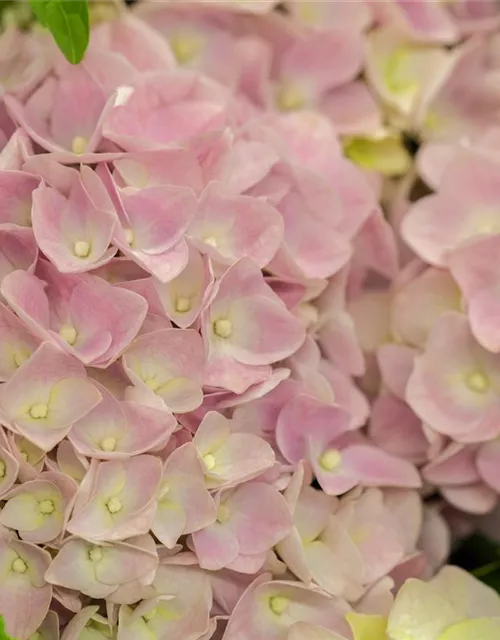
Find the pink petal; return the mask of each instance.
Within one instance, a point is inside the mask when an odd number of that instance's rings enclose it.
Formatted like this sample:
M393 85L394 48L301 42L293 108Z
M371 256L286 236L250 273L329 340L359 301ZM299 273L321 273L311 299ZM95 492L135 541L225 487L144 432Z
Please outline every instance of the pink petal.
M197 250L189 246L189 260L183 271L168 283L154 282L163 308L168 317L181 328L186 328L193 324L205 306L212 291L213 281L213 276L210 272L208 260L203 258Z
M230 528L236 535L238 540L240 553L247 555L253 555L266 552L281 540L291 531L292 525L291 515L285 500L278 491L269 485L258 482L248 482L237 487L223 503L229 513L226 527Z
M132 457L125 461L109 461L100 463L95 478L90 499L82 508L77 510L68 524L67 530L71 533L90 540L99 541L104 540L109 541L122 540L134 535L140 535L148 532L153 521L156 508L154 501L161 479L161 463L158 458L148 455ZM115 499L112 511L106 506L111 499ZM137 477L141 479L138 484Z
M47 613L52 597L52 587L44 581L44 574L50 563L50 553L36 546L26 542L0 540L0 564L2 568L3 582L0 592L0 609L4 617L7 634L20 638L28 638L42 623ZM29 570L24 573L18 573L14 571L12 565L19 558L26 564ZM30 615L25 615L28 608Z
M40 247L44 253L56 266L62 272L73 272L86 271L101 265L111 259L116 250L108 249L116 219L113 212L95 209L81 183L75 182L68 199L64 198L58 191L42 185L34 192L32 213L34 233Z
M104 136L129 151L163 148L190 138L221 129L226 122L225 95L207 79L188 72L177 71L172 73L158 72L148 75L141 84L137 85L126 104L115 107L107 117L103 127Z
M39 184L39 180L37 177L24 172L11 170L11 171L1 170L0 175L0 223L14 224L20 226L31 226L31 208L32 194Z
M227 194L218 186L208 186L201 197L198 212L190 226L188 234L199 250L206 253L215 260L229 265L244 257L251 257L261 268L269 263L279 248L283 237L283 222L278 212L265 202L248 196L238 196Z
M36 349L39 343L38 339L28 332L18 318L4 305L0 305L0 327L1 331L0 346L0 378L4 381L10 378L24 361L29 358Z
M457 486L473 484L480 481L479 469L476 468L477 461L474 449L465 447L452 443L446 449L427 465L422 470L422 476L429 482L438 486L443 485L448 485Z
M466 442L478 442L487 440L498 435L498 421L497 414L500 409L499 397L488 385L488 380L495 375L495 364L497 357L483 350L475 341L471 335L466 317L451 313L446 313L440 318L431 332L425 353L416 359L414 370L409 380L406 392L406 400L418 416L435 430L446 435L453 435L453 439ZM481 371L485 369L486 392L477 392L474 384L474 374Z
M44 343L38 348L30 359L24 363L1 389L1 400L3 409L16 428L35 444L48 451L64 437L73 423L88 413L101 399L100 394L87 378L84 367L70 356L48 343ZM36 418L29 413L35 411Z
M498 464L500 452L500 447L498 441L492 441L481 445L481 446L477 454L476 462L478 474L485 483L499 493L500 487L500 477L498 471Z
M422 428L422 423L404 401L395 396L389 395L380 395L374 402L370 419L369 436L376 445L388 453L418 464L426 460L429 448L429 443Z
M204 372L204 352L202 340L194 330L165 329L140 336L125 353L123 362L126 372L135 384L147 388L159 396L173 412L185 412L193 410L201 404L203 396L201 388Z
M166 149L127 154L124 158L116 160L113 164L124 184L139 189L169 185L190 187L197 193L201 192L204 184L202 171L195 154L186 149L180 148Z
M97 45L101 48L121 54L139 71L163 70L167 68L173 68L175 64L174 58L167 43L153 29L149 28L146 23L132 15L126 15L117 20L105 21L98 25L92 32L92 38L90 47Z
M22 269L28 272L32 272L34 268L38 255L38 250L33 233L30 229L9 224L5 224L0 230L0 282L9 274L18 269Z
M160 495L157 513L153 527L153 532L168 548L172 548L180 535L197 531L213 523L216 518L216 508L213 500L205 487L203 469L194 446L189 442L174 451L166 461L164 469L163 481L166 486L165 496Z
M236 535L232 530L217 522L215 522L201 531L193 533L192 537L194 547L200 563L201 568L213 571L221 569L229 564L237 558L239 551L239 543Z
M196 210L196 201L194 193L189 189L179 187L160 186L156 187L149 187L132 194L122 193L122 201L125 213L129 222L132 235L132 241L129 245L132 251L144 252L148 255L157 255L171 249L183 239L186 230Z
M464 487L446 487L441 489L441 493L446 500L452 505L464 512L476 515L481 515L489 513L494 507L498 499L498 494L486 485L478 483Z
M319 446L326 445L340 436L348 429L349 421L349 415L340 407L323 403L309 396L300 395L288 401L280 412L276 426L276 441L281 452L289 462L295 463L307 457L308 445L309 440L316 442ZM304 430L303 425L308 425L307 431Z
M350 468L353 473L357 473L361 484L368 486L379 486L409 488L418 488L422 484L418 472L412 464L372 447L364 445L353 445L346 448L342 453L346 467Z
M310 34L303 38L297 39L295 43L284 55L280 65L280 75L285 79L302 83L306 86L314 97L318 96L330 89L343 84L355 77L361 68L362 62L362 48L361 39L356 32L333 31ZM334 64L328 64L326 60L334 60Z

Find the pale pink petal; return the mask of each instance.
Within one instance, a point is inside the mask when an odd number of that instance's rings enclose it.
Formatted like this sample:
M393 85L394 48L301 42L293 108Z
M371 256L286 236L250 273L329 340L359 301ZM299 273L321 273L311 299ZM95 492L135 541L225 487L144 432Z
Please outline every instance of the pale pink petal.
M226 96L222 88L212 83L209 79L187 71L163 72L150 73L137 85L126 103L115 107L108 115L104 123L103 130L105 137L115 142L128 151L138 151L163 148L177 144L184 140L219 130L224 127L226 120Z
M48 343L44 343L35 352L31 358L24 363L1 389L1 398L3 410L16 428L35 444L48 451L65 436L74 422L88 413L101 399L100 394L87 378L84 367L68 355Z
M446 310L455 311L461 311L460 290L453 278L447 270L442 269L428 268L421 274L402 285L393 297L390 313L391 330L398 339L410 345L418 347L424 347L430 331L441 314ZM395 347L383 346L386 353L391 350L395 351Z
M472 447L465 447L452 442L446 449L422 469L422 475L425 480L438 486L447 485L456 486L473 484L479 482L481 478L477 466L476 453Z
M269 263L279 248L283 237L283 221L278 212L266 202L247 196L229 195L217 185L207 187L200 199L198 211L188 230L188 235L199 250L207 254L215 260L224 264L231 264L244 256L251 257L261 268Z
M10 224L5 224L0 229L0 282L9 274L19 269L22 269L28 272L32 272L38 257L38 250L32 230L28 228L20 227Z
M81 182L75 181L72 191L67 199L55 189L41 185L33 194L32 220L35 237L44 254L52 261L61 272L74 272L85 271L97 267L110 260L116 251L108 248L117 217L112 212L95 208Z
M24 172L12 170L1 170L0 175L0 222L3 224L14 224L20 226L31 226L31 212L32 194L39 184L39 180L37 177Z
M105 540L110 541L126 539L132 535L140 535L148 532L153 521L156 508L154 501L161 479L161 463L159 459L149 455L144 455L131 458L125 461L109 461L100 463L96 473L89 501L73 514L67 528L69 532L84 538L97 541ZM141 482L137 483L137 477L141 477Z
M158 508L153 527L153 532L168 548L172 548L181 534L194 532L213 523L216 517L216 508L213 500L205 487L203 466L200 461L195 447L189 442L174 451L166 461L163 474L163 482L158 501Z
M441 488L441 493L446 500L452 505L464 512L476 515L480 515L488 513L493 509L497 502L498 496L495 491L485 484L476 484L463 487L447 487Z
M202 171L198 161L194 153L186 149L180 148L173 148L136 153L130 153L121 159L115 160L113 164L125 186L129 186L138 189L168 185L190 187L197 193L202 191L204 183Z
M128 243L132 251L142 252L148 255L158 255L172 248L181 241L196 210L196 201L194 193L189 189L180 187L166 186L150 187L133 193L122 193L121 198L130 229L130 239Z
M426 460L429 448L429 443L422 428L422 423L405 402L396 396L388 394L378 396L373 403L368 433L371 439L378 447L391 454L415 463L420 463Z
M213 279L208 263L195 248L189 246L189 261L181 273L166 284L155 280L155 285L163 308L168 317L180 328L186 328L193 324L205 306L212 291Z
M279 414L276 426L276 440L281 452L289 462L295 463L307 458L308 448L308 441L313 441L325 446L343 434L349 428L349 413L337 406L326 404L306 395L300 395L288 401ZM307 431L303 428L307 424Z
M18 318L4 305L0 305L0 326L1 330L0 347L0 378L4 381L10 378L24 361L28 359L38 346L39 340L29 333Z
M5 620L6 632L14 637L21 638L29 638L42 623L47 613L52 597L52 587L44 579L44 574L50 563L51 559L49 552L29 543L15 540L0 540L0 562L3 578L0 593L0 609ZM28 609L31 615L25 614Z
M416 253L428 262L437 266L445 265L448 252L456 248L465 241L477 237L495 233L498 224L494 206L500 192L500 182L498 178L498 161L494 156L480 153L473 149L461 149L447 167L438 194L422 198L412 206L402 224L401 231L404 239ZM456 184L460 184L460 191L456 189Z
M200 563L200 567L212 571L219 570L228 565L238 557L239 551L239 545L236 533L219 522L215 522L202 530L198 532L193 533L193 544Z
M126 372L134 384L144 387L162 399L167 407L175 412L187 412L195 409L201 404L203 397L201 386L204 374L204 352L202 340L195 330L166 329L146 334L136 339L126 352L123 361Z
M403 345L391 344L382 344L377 351L377 361L380 369L383 382L387 389L398 398L404 399L406 386L409 378L413 369L414 359L416 355L416 351Z
M223 523L236 534L238 540L240 553L247 555L253 555L265 552L280 541L290 532L292 524L290 511L284 499L278 491L271 486L260 482L247 482L234 490L222 503L227 511L227 520Z
M351 415L350 428L357 428L365 424L369 415L369 405L367 399L354 383L352 379L329 361L322 359L319 366L319 370L329 384L333 393L333 398L334 402L344 409Z
M500 476L498 472L498 464L500 452L500 447L499 442L494 440L481 446L477 454L476 461L477 470L482 480L497 492L500 490Z
M321 112L330 118L336 129L341 135L353 135L368 134L379 129L382 125L381 111L374 97L364 83L358 81L354 81L337 88L327 93L320 104ZM341 3L328 3L334 5ZM349 6L346 2L342 4Z
M152 29L147 26L144 21L138 19L129 13L116 20L104 21L92 30L92 36L90 47L101 48L121 54L139 71L162 70L175 67L174 57L167 43Z
M458 31L452 17L445 8L438 3L409 0L391 0L378 8L382 18L402 29L413 39L424 42L454 43L458 36Z
M295 83L304 90L305 95L312 101L328 90L354 79L361 67L362 61L362 47L360 35L354 31L332 31L308 34L294 43L284 55L280 63L280 77L283 82ZM327 60L333 60L334 64L328 64Z
M264 637L268 640L283 640L287 638L290 626L295 622L303 621L323 626L328 629L335 630L348 637L349 631L344 619L346 605L318 591L309 590L299 583L280 581L268 581L267 576L263 575L255 580L244 593L238 602L231 615L224 636L224 640L241 640L245 637L255 639ZM286 618L284 620L271 609L275 597L283 598L288 605Z
M500 398L491 384L495 379L495 364L498 357L483 350L475 341L469 330L467 318L458 314L446 313L440 318L431 332L425 353L417 358L407 386L406 395L407 402L419 417L437 432L453 436L454 440L466 442L480 442L498 436L498 420L497 415L500 409Z

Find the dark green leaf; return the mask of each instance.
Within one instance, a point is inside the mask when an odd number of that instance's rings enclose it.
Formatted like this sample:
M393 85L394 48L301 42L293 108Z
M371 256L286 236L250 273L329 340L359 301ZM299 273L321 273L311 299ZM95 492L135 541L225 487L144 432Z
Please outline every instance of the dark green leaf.
M500 548L499 544L489 539L480 533L476 533L462 541L460 545L453 552L449 560L450 564L455 564L470 572L477 578L500 593Z
M473 571L500 559L499 545L481 534L475 534L463 540L451 555L449 562L457 565L469 571Z
M35 15L42 25L49 29L62 52L70 63L77 64L83 58L89 41L89 17L88 0L30 0L30 4Z

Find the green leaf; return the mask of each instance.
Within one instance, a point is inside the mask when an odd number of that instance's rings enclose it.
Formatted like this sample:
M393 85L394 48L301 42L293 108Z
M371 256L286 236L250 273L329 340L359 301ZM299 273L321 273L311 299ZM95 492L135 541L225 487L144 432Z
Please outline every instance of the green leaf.
M16 640L6 633L5 628L4 620L2 616L0 616L0 640Z
M45 9L46 5L48 4L49 0L30 0L30 5L34 14L39 22L44 26L46 26Z
M73 64L79 63L82 59L88 46L90 34L88 0L30 0L33 11L42 25L49 29L62 52L68 61Z

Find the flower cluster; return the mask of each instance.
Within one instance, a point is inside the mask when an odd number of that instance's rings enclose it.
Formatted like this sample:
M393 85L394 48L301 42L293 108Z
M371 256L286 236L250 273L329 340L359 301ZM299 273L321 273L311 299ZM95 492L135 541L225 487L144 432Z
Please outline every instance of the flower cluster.
M352 0L200 0L139 2L132 12L119 4L94 3L91 43L82 64L70 66L42 30L22 31L10 24L0 36L0 446L0 610L9 633L18 640L389 640L494 640L500 636L500 597L459 569L447 566L454 515L490 513L500 497L500 218L500 10L494 0Z

